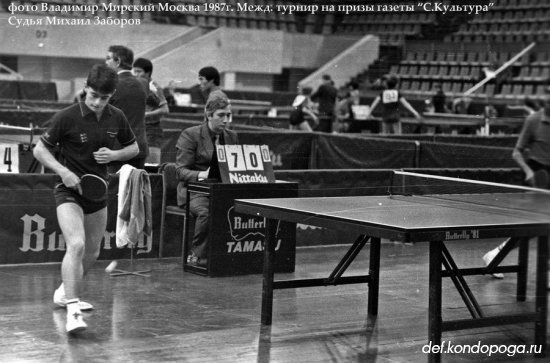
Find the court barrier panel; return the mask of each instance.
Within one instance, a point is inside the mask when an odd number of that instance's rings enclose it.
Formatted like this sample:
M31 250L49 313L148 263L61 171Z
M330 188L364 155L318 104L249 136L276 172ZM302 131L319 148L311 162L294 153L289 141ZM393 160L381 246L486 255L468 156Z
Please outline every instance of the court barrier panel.
M7 109L9 110L0 110L0 122L8 125L24 127L29 127L29 124L33 124L35 126L41 126L54 115L55 111L51 110L51 111L20 110Z
M416 166L416 157L418 150L418 143L411 141L406 141L376 138L367 138L354 135L344 135L316 134L315 145L313 145L311 168L316 169L339 169L392 168L408 168Z
M365 137L359 134L347 134L303 133L284 130L261 131L252 125L232 125L240 135L240 143L269 145L274 159L274 169L352 169L373 168L444 167L515 167L511 154L512 149L504 147L458 144L412 140L401 140L385 137ZM182 130L193 125L198 125L203 121L195 120L183 120L175 123L178 127L174 129L165 129L162 151L162 162L175 162L176 154L176 143ZM34 125L42 123L50 117L54 112L16 111L0 111L2 117L1 121L13 125L27 126L30 122Z
M512 158L512 148L484 146L477 146L454 144L425 142L420 144L418 163L415 167L428 168L495 168L516 167L517 165Z
M0 181L0 213L2 217L0 224L0 264L60 262L65 250L65 243L57 223L55 204L52 191L57 178L54 174L2 174ZM111 175L109 188L108 211L108 220L104 241L102 242L99 259L106 260L129 258L129 248L116 249L115 238L117 207L118 175ZM158 258L158 247L160 219L160 213L154 213L161 209L163 187L161 175L151 173L150 178L152 194L153 226L153 236L139 240L135 250L137 258Z
M61 261L65 247L56 219L55 208L52 190L57 177L51 174L2 174L0 181L0 213L3 217L0 223L0 264L40 263ZM328 197L362 195L386 195L392 172L390 169L361 169L317 170L308 169L304 170L275 170L276 179L299 182L299 197ZM508 183L520 185L524 179L520 168L482 169L411 169L405 170L448 176ZM160 213L154 213L160 210L162 201L162 176L157 174L150 174L152 193L153 221L153 238L145 238L137 244L137 258L158 258L158 245L160 221ZM128 249L116 249L114 233L116 223L118 176L112 174L109 190L109 208L108 223L105 235L106 239L102 245L99 259L106 260L128 258ZM349 235L344 231L334 231L299 224L296 237L297 246L322 245L352 242L356 236ZM169 238L165 240L164 257L176 257L180 252L178 238ZM167 224L166 235L176 237L181 235L181 223L175 221Z
M372 137L365 137L361 135L336 135L320 133L308 133L285 131L262 131L242 129L236 129L241 144L267 144L272 152L274 169L278 170L301 169L375 169L390 168L395 169L420 167L425 168L493 168L516 166L511 157L512 149L506 147L486 146L410 140L397 140L392 138ZM200 124L197 122L181 123L182 129L164 129L164 141L162 147L162 162L176 162L176 143L182 130L187 127Z
M8 80L10 81L0 80L0 98L30 100L41 100L56 101L58 98L56 84L53 82L20 81Z

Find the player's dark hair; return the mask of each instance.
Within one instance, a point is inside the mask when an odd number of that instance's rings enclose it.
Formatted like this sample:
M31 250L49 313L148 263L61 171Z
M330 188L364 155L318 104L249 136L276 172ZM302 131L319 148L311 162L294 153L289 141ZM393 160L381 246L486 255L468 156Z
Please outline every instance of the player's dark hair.
M119 66L121 69L130 70L132 66L134 58L134 55L132 50L124 46L120 45L113 45L108 48L109 52L113 53L115 61L121 61Z
M150 74L148 75L152 75L153 67L153 66L152 62L148 59L143 58L139 58L135 60L133 64L133 67L142 68L144 72Z
M387 77L386 84L388 88L392 89L396 87L399 81L399 77L397 75L393 74L392 74Z
M87 78L86 85L91 88L95 91L104 94L111 94L115 91L118 81L118 77L117 72L113 69L104 64L95 64L91 69L89 73Z
M215 68L211 66L207 66L199 70L199 76L205 77L204 78L208 81L214 80L213 81L213 83L217 86L221 85L220 84L220 76L219 71Z

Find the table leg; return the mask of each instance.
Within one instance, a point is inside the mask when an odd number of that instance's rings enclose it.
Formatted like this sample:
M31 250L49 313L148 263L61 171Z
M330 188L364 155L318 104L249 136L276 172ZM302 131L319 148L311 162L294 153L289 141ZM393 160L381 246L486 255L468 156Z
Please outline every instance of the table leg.
M516 297L517 301L526 301L527 284L528 264L528 256L529 238L519 238L518 241L518 267L519 269L517 275L517 290Z
M429 332L429 344L432 346L438 346L441 344L442 326L442 319L441 315L442 309L441 305L442 303L442 242L438 241L432 241L429 245L429 307L429 324L428 328ZM430 353L428 360L431 363L439 363L441 358L439 353Z
M267 219L266 223L266 235L264 249L263 281L262 292L262 299L261 322L264 325L271 325L272 321L273 295L274 268L277 224L277 220Z
M548 283L548 244L549 240L548 236L539 236L537 244L537 258L536 281L536 311L538 314L538 318L535 327L535 344L541 346L541 353L535 356L545 356L546 344L547 319L548 309L547 305L548 301L548 293L547 289Z
M381 242L380 238L371 238L370 242L369 275L370 281L368 285L368 315L377 315L378 311L379 285L380 257Z

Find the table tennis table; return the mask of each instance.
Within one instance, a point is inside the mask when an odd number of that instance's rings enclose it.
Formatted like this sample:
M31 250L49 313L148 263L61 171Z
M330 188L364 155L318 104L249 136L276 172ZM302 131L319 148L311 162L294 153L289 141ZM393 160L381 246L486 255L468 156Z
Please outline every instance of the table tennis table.
M381 238L409 242L429 242L429 313L428 332L429 340L435 345L441 343L442 332L491 326L531 322L535 323L535 344L542 346L541 355L545 355L547 322L548 240L550 233L550 194L526 193L507 193L424 196L402 195L273 199L253 199L235 200L236 212L266 217L267 230L264 257L261 322L265 325L272 324L273 290L280 289L362 283L368 283L368 315L378 315L378 303ZM356 232L359 236L327 278L284 280L274 281L273 265L275 256L276 224L280 220L333 229ZM534 312L495 316L485 316L463 276L478 275L496 272L518 273L517 301L526 300L528 244L531 237L537 237L536 295ZM511 240L489 266L477 268L458 268L445 244L460 240L474 240L503 237ZM450 277L473 318L444 321L442 315L442 277ZM368 275L342 276L348 267L368 241L370 250ZM519 248L517 265L497 266L515 243ZM431 353L428 358L430 362L439 362L440 353Z

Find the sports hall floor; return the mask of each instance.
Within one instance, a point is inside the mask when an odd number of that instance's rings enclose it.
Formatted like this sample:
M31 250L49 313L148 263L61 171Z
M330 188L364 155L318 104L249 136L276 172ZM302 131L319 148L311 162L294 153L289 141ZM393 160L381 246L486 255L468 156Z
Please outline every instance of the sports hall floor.
M427 342L428 292L428 245L423 243L413 245L384 241L382 247L379 314L376 320L368 320L366 314L366 286L361 284L335 287L319 287L275 291L273 325L269 328L260 328L261 275L217 278L202 277L182 271L180 259L139 260L135 268L151 267L153 271L149 278L131 276L111 277L103 271L108 261L98 261L88 277L84 299L94 304L96 309L84 315L89 329L73 338L64 332L65 310L53 307L52 294L59 282L59 264L0 267L0 362L370 362L427 362L427 356L421 350ZM487 314L533 309L534 277L534 243L530 245L528 301L518 304L515 300L515 277L508 275L502 281L483 276L468 277L468 281ZM533 341L533 323L444 333L443 340L456 344L530 345ZM327 277L346 249L340 245L320 248L298 248L296 272L275 277ZM499 241L465 241L447 244L460 266L479 266L484 252ZM461 354L444 354L441 362L544 362L545 358L536 358L528 354L505 355ZM470 317L449 279L445 279L443 290L443 318ZM367 254L363 252L350 268L352 273L367 272L368 265ZM125 268L128 261L121 261L118 267ZM514 252L505 262L514 257Z

